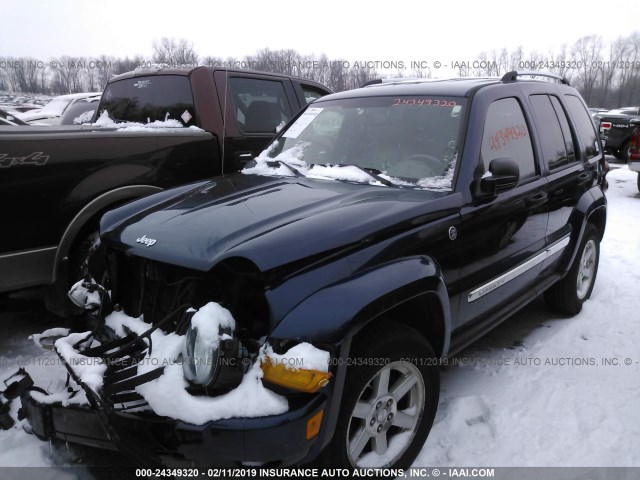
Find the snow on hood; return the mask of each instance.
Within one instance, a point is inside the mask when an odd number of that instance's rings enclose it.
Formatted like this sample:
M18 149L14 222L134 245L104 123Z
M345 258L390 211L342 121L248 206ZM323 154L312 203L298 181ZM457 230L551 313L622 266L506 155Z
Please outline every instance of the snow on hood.
M280 153L274 158L269 157L270 153L278 146L278 141L275 141L255 159L255 165L243 169L240 173L268 176L276 176L295 177L296 173L286 166L288 165L294 168L305 177L317 179L329 179L364 183L377 186L386 186L364 171L354 165L327 165L307 164L304 160L304 150L309 147L310 143L305 141L300 141L292 147ZM457 157L454 157L445 175L419 179L416 183L393 177L383 172L378 176L400 187L415 187L432 190L451 190L452 183Z

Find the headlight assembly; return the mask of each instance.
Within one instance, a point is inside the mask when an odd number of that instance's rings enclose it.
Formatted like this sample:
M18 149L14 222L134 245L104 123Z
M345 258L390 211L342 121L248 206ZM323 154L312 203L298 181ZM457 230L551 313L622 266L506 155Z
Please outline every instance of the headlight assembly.
M208 332L199 331L198 327L190 324L185 337L185 343L183 347L182 358L183 371L186 379L193 383L207 388L220 389L235 388L240 382L251 363L246 350L231 328L219 326L217 335L212 335Z

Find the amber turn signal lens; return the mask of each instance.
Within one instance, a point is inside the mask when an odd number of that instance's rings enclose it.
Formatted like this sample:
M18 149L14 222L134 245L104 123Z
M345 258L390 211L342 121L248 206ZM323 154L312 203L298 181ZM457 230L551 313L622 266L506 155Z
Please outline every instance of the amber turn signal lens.
M281 363L277 363L267 357L261 364L261 368L263 372L263 380L280 386L307 393L313 393L328 384L331 377L331 373L307 369L292 369Z
M309 440L318 435L322 422L324 410L322 408L308 420L307 425L306 439Z

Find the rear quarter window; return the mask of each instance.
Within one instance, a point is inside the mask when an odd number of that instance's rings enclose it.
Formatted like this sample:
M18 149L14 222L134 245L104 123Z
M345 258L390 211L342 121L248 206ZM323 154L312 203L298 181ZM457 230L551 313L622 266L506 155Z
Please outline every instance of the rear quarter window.
M565 95L565 101L576 128L576 134L580 142L580 151L585 158L592 158L601 153L600 143L598 137L593 121L586 108L578 96L572 95Z
M556 97L541 94L529 96L532 104L539 136L543 158L550 171L563 167L575 161L575 156L572 138L565 112Z

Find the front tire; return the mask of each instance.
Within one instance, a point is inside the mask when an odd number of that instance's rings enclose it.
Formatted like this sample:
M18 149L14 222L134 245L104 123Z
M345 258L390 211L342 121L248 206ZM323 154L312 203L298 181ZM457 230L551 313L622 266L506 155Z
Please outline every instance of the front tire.
M106 266L103 253L104 248L101 243L98 230L91 232L81 240L71 254L69 277L69 288L78 281L83 279L89 276L93 277L96 282L100 283L106 269Z
M545 293L545 300L551 308L563 314L574 315L581 311L583 303L590 297L595 284L599 261L599 232L590 222L586 227L577 255L566 277L548 289Z
M332 467L349 468L409 468L422 448L433 423L439 398L439 379L436 356L431 346L416 330L395 322L387 321L359 335L354 344L351 365L347 373L337 428L332 441L319 458L319 463Z

